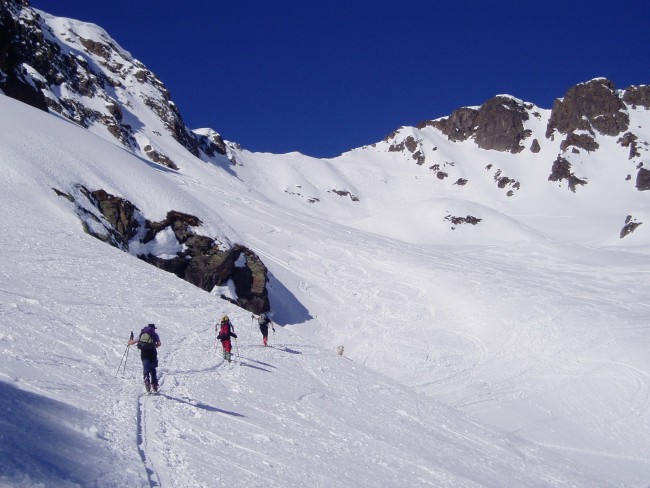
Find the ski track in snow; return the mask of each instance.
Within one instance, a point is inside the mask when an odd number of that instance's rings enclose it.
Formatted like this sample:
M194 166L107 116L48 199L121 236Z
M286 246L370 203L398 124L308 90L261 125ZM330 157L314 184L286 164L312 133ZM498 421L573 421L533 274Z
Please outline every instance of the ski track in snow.
M148 399L146 395L143 395L139 397L137 405L137 438L138 450L147 475L147 478L149 487L156 487L161 486L160 480L156 473L154 466L150 458L147 454L148 449L147 436L148 427L147 423L146 406L146 402Z
M592 344L585 344L586 336L568 326L573 323L580 323L579 314L586 313L606 324L610 317L615 320L615 309L630 309L631 301L629 291L638 285L632 273L613 275L618 280L605 285L597 268L589 267L562 270L543 256L540 264L530 260L523 262L501 259L499 246L494 247L494 264L470 250L437 255L414 246L413 259L409 259L410 246L405 245L399 249L402 264L417 260L431 261L431 266L449 273L456 269L464 269L466 282L472 283L475 288L456 295L453 302L424 309L434 322L471 304L471 313L464 327L433 331L432 351L436 351L444 334L464 342L458 349L459 355L434 357L425 349L420 360L417 354L412 359L433 365L428 372L436 377L426 381L419 380L414 386L439 398L447 396L454 405L489 420L494 420L493 412L504 411L503 415L517 403L527 404L545 395L561 395L578 385L598 380L585 363L565 364L579 349L599 347L599 338L612 332L595 330ZM371 282L364 283L362 270L371 267L376 271L396 269L396 265L376 260L377 253L372 251L373 241L357 242L353 253L329 237L337 233L335 224L320 224L305 233L310 240L326 242L328 253L319 255L321 269L310 267L311 278L300 282L299 288L315 308L328 306L337 299L318 284L325 283L348 290L343 295L352 296L362 309L365 303L373 303L379 309L368 309L364 315L390 321L391 310L405 309L398 304L408 303L410 308L431 300L432 290L414 285L412 279L402 293L399 282L392 281L391 295L376 296L376 289ZM487 336L478 328L475 333L470 326L476 323L476 299L483 300L485 277L490 273L490 293L502 288L504 297L527 304L522 308L521 323L532 320L543 326L537 329L515 325L501 328L508 333L500 337L498 330ZM251 233L248 245L270 262L289 272L307 258L311 251L296 252L291 248L304 249L309 245L301 243L302 231L291 235L292 246L283 250L274 243L280 231ZM629 369L630 387L619 381L619 386L631 400L626 412L619 412L621 421L636 415L648 418L647 375L641 369L623 361L618 365ZM363 349L349 351L353 357L392 376L388 357L371 363L366 360L386 352L366 344ZM536 306L536 295L579 305L567 316L553 315L553 303L547 312L544 302ZM259 206L228 208L243 222L252 217L252 212L265 213L265 222L274 227L272 215ZM504 369L501 365L536 349L542 352L534 361L524 360L521 368ZM527 388L531 383L544 384L549 378L559 379L550 390ZM539 423L535 420L517 427L517 431L525 434ZM485 295L484 310L496 309L491 295ZM295 214L287 220L311 223L311 218ZM350 343L351 339L327 339L333 342ZM502 378L492 377L490 371L499 371ZM580 451L568 442L566 450ZM556 415L548 408L548 421ZM396 378L405 379L403 368ZM603 302L614 311L602 309ZM454 342L448 338L442 342L450 345ZM349 331L354 338L354 323ZM386 258L387 247L381 250ZM608 289L609 296L602 291Z
M249 188L232 178L226 183L220 169L204 162L186 165L180 173L157 169L74 126L1 97L0 164L7 177L0 182L6 232L0 233L5 262L0 272L0 372L11 391L29 393L21 407L35 408L36 425L65 424L65 444L45 430L23 432L5 421L0 434L11 433L18 458L0 447L0 461L17 466L15 486L37 486L43 478L64 487L81 485L69 474L84 470L88 486L296 487L369 486L629 486L645 488L650 477L647 427L650 423L647 307L648 259L645 254L564 244L543 239L482 246L419 245L353 228L365 214L347 215L348 208L324 200L307 211L282 189L305 182L281 160L275 165L281 185L268 190L256 179L274 175L250 161L238 168ZM223 217L246 245L260 254L273 274L271 300L280 327L266 348L250 314L85 234L68 201L52 193L53 185L65 191L79 183L128 196L158 217L173 208L198 213L215 229ZM159 325L161 395L143 397L140 359L132 350L123 370L116 372L128 333L152 321ZM234 345L235 363L224 363L212 325L223 312L233 318L239 338ZM72 444L89 454L74 460L32 455L31 449L45 445L63 451ZM336 171L360 185L366 176L338 165ZM376 168L398 180L401 166ZM431 187L421 184L416 191L430 198ZM411 189L412 173L397 183ZM337 345L345 345L345 358L334 354ZM58 417L42 407L59 405ZM415 203L404 190L405 205ZM387 227L401 222L387 218Z

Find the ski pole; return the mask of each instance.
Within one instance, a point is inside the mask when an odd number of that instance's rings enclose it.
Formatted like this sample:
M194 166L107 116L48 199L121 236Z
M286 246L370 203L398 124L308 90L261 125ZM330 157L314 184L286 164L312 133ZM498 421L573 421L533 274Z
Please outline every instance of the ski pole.
M119 373L123 363L128 353L129 346L127 345L122 357L122 358L118 366L117 370L115 374L117 376Z
M238 363L241 365L240 354L239 356L238 342L236 338L235 337L235 342L237 358Z
M127 345L125 351L119 364L116 373L116 377L119 372L122 366L122 362L124 364L123 374L125 374L126 367L128 359L128 354L130 345L127 342ZM133 340L133 331L131 331L130 336L130 340Z
M210 351L209 349L210 356L211 358L214 353L214 357L218 355L218 334L216 328L216 324L215 327L215 337L213 345L213 347Z

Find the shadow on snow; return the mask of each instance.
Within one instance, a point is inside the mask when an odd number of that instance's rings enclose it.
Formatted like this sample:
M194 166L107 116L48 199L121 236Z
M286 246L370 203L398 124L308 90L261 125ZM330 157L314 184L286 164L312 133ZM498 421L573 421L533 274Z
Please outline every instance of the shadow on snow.
M237 417L245 417L245 415L239 413L221 409L201 402L198 402L188 398L180 398L172 396L162 393L160 393L159 396L184 404L188 405L207 411L211 412L215 412Z
M295 324L303 323L313 318L309 312L299 301L293 293L289 290L269 271L268 276L269 280L267 285L271 304L273 322L281 326Z
M0 382L0 440L0 485L5 486L23 485L62 486L93 486L98 483L107 467L104 463L110 458L108 445L96 433L92 418L88 413L70 405L33 393L21 389L5 382Z

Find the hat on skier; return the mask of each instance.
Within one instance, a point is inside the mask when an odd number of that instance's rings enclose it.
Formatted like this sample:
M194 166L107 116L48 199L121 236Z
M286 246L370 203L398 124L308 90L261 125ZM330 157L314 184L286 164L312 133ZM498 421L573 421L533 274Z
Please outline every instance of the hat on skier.
M156 328L155 324L151 323L147 325L149 326L148 327L155 329L156 329Z
M223 322L227 322L229 321L229 317L226 315L224 315L221 320Z

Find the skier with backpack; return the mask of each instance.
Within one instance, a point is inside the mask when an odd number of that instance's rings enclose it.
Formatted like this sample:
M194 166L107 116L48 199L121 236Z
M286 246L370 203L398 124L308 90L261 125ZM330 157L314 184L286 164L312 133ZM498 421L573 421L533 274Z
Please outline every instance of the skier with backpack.
M216 338L221 341L223 349L223 356L226 361L231 362L231 354L232 346L230 337L238 338L234 331L234 327L227 315L224 315L221 320L220 324L215 324L215 330L219 332Z
M273 322L269 318L266 312L264 312L258 316L258 323L260 331L263 337L263 343L266 347L268 344L268 328L270 323L273 332L276 332L273 326Z
M155 324L149 324L142 329L137 340L133 339L128 340L127 345L132 345L137 344L138 349L140 350L143 367L143 376L146 390L149 394L153 388L153 393L157 393L159 388L156 368L158 367L157 348L161 346L161 342L156 330Z

